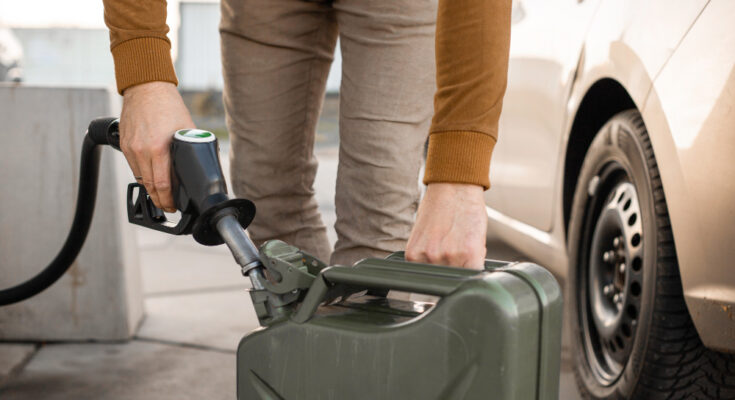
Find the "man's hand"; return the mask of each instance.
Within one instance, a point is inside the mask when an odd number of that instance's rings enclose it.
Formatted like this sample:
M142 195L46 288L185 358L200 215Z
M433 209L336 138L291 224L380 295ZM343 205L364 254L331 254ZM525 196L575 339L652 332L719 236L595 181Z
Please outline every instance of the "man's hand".
M193 128L194 124L174 84L166 82L150 82L127 88L123 94L124 99L120 122L120 146L137 181L143 184L156 206L168 212L175 212L175 207L171 191L170 174L170 144L175 130Z
M430 183L418 210L417 219L408 242L406 253L406 261L423 262L482 270L486 253L486 244L487 216L484 203L483 188L477 185L449 183Z

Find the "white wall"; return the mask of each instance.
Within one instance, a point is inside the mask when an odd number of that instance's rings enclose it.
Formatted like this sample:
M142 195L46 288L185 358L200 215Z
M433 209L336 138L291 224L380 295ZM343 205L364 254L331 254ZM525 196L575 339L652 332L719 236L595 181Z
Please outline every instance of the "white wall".
M24 56L22 65L24 82L35 85L57 85L114 86L114 67L109 47L109 34L106 28L16 28L12 30L23 47Z
M179 31L179 56L176 62L176 68L181 89L189 90L222 90L223 84L220 56L219 35L218 28L220 17L220 3L187 2L180 4L180 13L181 23Z

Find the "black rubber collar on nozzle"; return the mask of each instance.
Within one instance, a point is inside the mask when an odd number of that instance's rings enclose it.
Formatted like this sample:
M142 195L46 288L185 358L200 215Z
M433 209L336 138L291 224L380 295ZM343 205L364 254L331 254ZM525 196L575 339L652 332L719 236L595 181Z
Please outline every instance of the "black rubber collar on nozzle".
M192 229L192 234L194 238L198 243L209 246L219 245L225 242L224 241L216 228L217 220L223 216L228 214L236 216L241 226L245 229L252 221L255 214L255 206L251 201L244 199L229 199L206 209L196 220Z

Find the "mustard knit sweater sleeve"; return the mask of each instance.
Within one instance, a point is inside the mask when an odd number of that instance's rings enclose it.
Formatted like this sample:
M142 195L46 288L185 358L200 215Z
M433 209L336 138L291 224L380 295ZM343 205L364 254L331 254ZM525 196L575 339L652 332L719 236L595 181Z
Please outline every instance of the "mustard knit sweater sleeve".
M439 0L436 40L437 89L434 100L434 115L430 132L429 146L424 183L443 182L477 184L489 189L489 168L492 151L497 140L499 118L506 85L510 34L511 0ZM167 37L166 12L166 0L103 0L105 8L105 21L110 30L111 45L118 90L121 94L128 87L151 81L177 82L170 54L171 45Z

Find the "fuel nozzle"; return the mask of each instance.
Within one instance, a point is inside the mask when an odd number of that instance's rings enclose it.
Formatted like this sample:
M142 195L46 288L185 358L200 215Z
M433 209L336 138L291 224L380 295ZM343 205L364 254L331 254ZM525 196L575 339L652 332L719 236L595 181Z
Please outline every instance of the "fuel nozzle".
M129 184L128 195L128 216L130 222L150 228L178 235L191 233L196 241L202 244L211 246L226 243L242 270L243 274L250 277L255 289L262 289L264 280L257 248L246 234L245 230L255 216L255 207L251 201L245 199L229 198L226 183L220 164L218 144L216 137L211 132L195 129L187 129L175 132L171 146L171 180L174 202L181 215L179 222L175 224L167 220L165 214L155 206L142 185L135 183ZM138 190L137 198L133 193Z
M262 289L262 267L257 248L244 231L255 215L255 208L252 202L245 199L229 198L226 185L219 158L219 151L216 137L210 132L194 129L176 131L171 147L172 171L172 185L175 204L182 214L193 216L192 233L197 242L207 245L227 244L237 262L241 267L243 275L250 276L254 289Z
M217 138L210 132L196 129L178 130L174 135L171 146L171 178L172 190L175 206L181 213L181 219L176 223L169 222L164 213L153 205L150 197L143 186L137 183L130 183L128 190L128 217L130 222L167 233L180 235L191 233L198 243L211 246L222 244L224 240L215 226L221 212L227 210L226 214L237 220L243 230L249 225L255 214L255 207L251 201L245 199L229 198L226 183L220 164Z
M210 132L194 129L176 131L171 146L172 174L172 185L174 201L178 209L184 214L196 215L192 227L192 234L197 242L207 245L217 245L223 243L223 239L215 227L217 220L216 216L225 210L238 221L242 229L246 228L252 220L255 214L255 208L252 202L245 199L229 198L225 179L220 164L217 138Z

